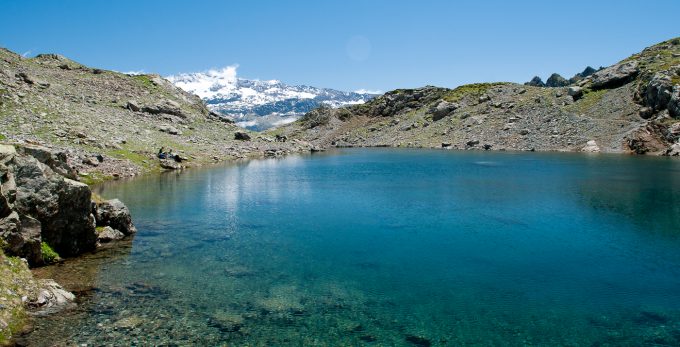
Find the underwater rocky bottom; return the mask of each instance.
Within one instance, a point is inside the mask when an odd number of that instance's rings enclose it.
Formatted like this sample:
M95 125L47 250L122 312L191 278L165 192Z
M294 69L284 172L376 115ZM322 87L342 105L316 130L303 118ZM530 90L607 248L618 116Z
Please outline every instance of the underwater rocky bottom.
M134 239L106 250L35 271L39 277L52 277L77 294L79 306L72 310L34 320L34 331L18 342L29 345L76 344L101 345L395 345L415 346L474 345L679 345L680 336L680 162L666 159L600 155L382 150L344 150L321 155L289 157L138 179L98 187L102 196L121 198L130 208L139 230Z

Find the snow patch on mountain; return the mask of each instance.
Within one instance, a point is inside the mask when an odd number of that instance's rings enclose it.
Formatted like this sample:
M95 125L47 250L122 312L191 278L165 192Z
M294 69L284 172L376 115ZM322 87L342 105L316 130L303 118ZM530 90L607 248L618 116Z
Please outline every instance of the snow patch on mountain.
M337 107L354 104L361 104L374 97L379 93L361 92L344 92L327 88L319 88L301 85L297 86L288 85L277 80L254 80L237 78L237 64L220 69L215 69L203 72L182 74L165 77L177 86L202 98L211 110L222 115L233 118L237 125L254 130L262 130L291 123L306 113L322 104Z

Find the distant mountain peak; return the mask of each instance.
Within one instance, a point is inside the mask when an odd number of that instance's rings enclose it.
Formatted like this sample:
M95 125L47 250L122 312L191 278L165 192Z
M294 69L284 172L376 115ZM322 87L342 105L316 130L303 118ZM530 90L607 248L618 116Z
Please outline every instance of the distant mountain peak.
M211 110L220 114L231 117L241 126L253 130L261 130L286 124L296 120L307 112L323 104L333 107L364 103L378 94L363 90L356 92L345 92L327 88L320 88L302 85L295 86L286 84L278 80L256 80L237 78L237 64L220 69L216 69L197 73L185 73L166 77L175 85L202 98Z

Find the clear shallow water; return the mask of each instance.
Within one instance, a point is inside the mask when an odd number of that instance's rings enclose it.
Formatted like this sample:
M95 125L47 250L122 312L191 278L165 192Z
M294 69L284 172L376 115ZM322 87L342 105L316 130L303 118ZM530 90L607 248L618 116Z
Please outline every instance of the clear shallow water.
M35 322L36 330L23 341L31 344L72 343L104 344L303 345L591 345L680 345L680 160L621 156L527 153L504 153L374 149L337 151L329 154L252 161L239 165L152 177L101 187L104 197L118 197L130 207L139 232L131 243L42 271L79 292L80 309Z

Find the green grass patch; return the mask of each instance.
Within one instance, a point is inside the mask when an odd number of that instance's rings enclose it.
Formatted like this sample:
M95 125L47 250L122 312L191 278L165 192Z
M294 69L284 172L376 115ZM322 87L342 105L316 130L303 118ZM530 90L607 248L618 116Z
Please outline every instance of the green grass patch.
M113 179L113 176L107 175L97 172L91 172L84 176L80 175L79 180L80 182L89 185L87 186L91 186Z
M51 248L46 242L42 242L41 245L41 252L43 260L46 264L51 264L56 262L60 260L61 259L58 253Z
M2 134L0 134L0 141L6 140L6 136Z
M593 107L599 102L601 101L604 96L608 91L607 89L603 89L595 91L592 91L588 89L584 89L584 94L581 98L572 105L574 109L580 112L585 112L589 110Z
M156 86L151 80L148 75L134 75L133 78L140 83L143 87L148 88L155 88Z
M512 83L506 82L495 82L493 83L479 83L463 85L456 88L446 93L443 97L444 100L451 102L457 102L461 100L467 96L478 97L484 94L491 88L497 86L508 85Z
M121 159L126 159L140 166L144 166L147 164L143 161L148 161L148 156L144 155L137 152L122 149L120 150L114 150L110 152L110 155L116 158Z

